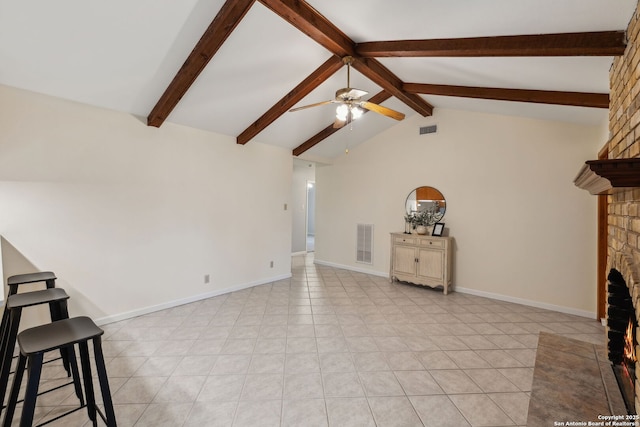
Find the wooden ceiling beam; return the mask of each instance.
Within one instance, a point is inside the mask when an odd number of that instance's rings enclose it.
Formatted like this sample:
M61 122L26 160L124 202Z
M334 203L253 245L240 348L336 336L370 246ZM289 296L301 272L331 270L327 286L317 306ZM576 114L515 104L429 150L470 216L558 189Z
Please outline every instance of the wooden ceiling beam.
M626 35L624 31L604 31L598 32L567 33L507 36L443 39L409 40L367 42L356 45L356 55L364 57L518 57L549 56L618 56L624 53L626 46Z
M343 66L341 59L345 56L354 56L353 67L384 90L369 100L378 104L393 95L423 116L432 115L433 107L418 94L426 94L591 107L608 108L608 94L471 87L404 83L374 57L416 57L439 56L465 57L496 56L615 56L623 54L626 46L626 35L624 31L611 31L576 33L509 36L430 40L415 40L371 42L357 44L327 19L303 0L257 0L335 55L322 65L238 136L237 142L244 145ZM227 0L207 29L150 113L147 120L148 125L159 127L165 120L252 6L256 0ZM331 125L292 151L295 156L301 154L336 131Z
M286 112L337 71L344 65L340 57L332 56L317 69L280 100L258 119L240 134L237 138L237 143L244 145L278 118Z
M304 1L300 0L259 0L261 4L268 8L334 54L341 57L348 56L355 56L353 66L358 71L425 117L431 115L433 107L420 97L403 91L401 80L383 65L375 59L360 60L356 55L355 42L317 11Z
M256 0L227 0L200 39L148 116L147 125L158 127L163 123L203 70L218 50L237 26L252 6Z
M298 156L310 149L328 137L341 129L347 128L346 127L338 128L334 128L332 123L315 135L294 149L293 149L292 153L294 156ZM372 97L369 101L376 104L379 104L385 101L391 97L391 94L383 90ZM364 114L368 113L368 110L364 110L363 113Z
M609 108L609 95L605 93L590 93L536 90L493 88L427 84L411 83L406 83L403 87L408 92L419 94L447 96L471 98L549 104L585 107L604 108Z

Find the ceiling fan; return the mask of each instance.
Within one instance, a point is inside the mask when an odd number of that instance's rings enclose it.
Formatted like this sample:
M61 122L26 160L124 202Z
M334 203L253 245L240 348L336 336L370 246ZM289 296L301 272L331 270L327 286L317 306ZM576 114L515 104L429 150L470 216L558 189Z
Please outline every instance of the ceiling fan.
M354 59L350 56L343 57L343 63L347 65L347 87L337 90L334 99L291 109L288 111L292 112L327 104L339 104L336 110L336 118L333 125L334 128L338 129L357 119L367 110L398 120L403 120L406 116L402 113L377 104L359 99L368 94L368 92L350 87L350 67Z

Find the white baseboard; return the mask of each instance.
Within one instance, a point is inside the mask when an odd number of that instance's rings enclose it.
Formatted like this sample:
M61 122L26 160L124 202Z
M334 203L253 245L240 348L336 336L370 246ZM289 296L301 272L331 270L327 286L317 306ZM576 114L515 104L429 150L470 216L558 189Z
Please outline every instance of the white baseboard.
M597 313L563 306L546 303L499 294L472 289L454 286L453 290L457 292L479 296L529 306L579 316L593 319L597 319Z
M292 256L296 256L305 255L309 252L305 251L301 251L297 252L294 252L290 255Z
M221 289L217 289L213 291L163 303L134 310L110 316L103 317L94 320L97 325L103 325L132 318L158 311L165 309L171 308L190 303L224 294L249 288L256 286L274 282L280 280L288 279L292 277L290 273L266 279Z
M321 260L315 259L314 262L316 264L326 266L358 272L372 275L380 277L384 277L389 278L388 274L364 268L360 268L352 266L339 264Z
M476 290L462 287L454 286L453 291L494 299L496 300L510 302L533 307L584 317L593 319L597 319L596 313L588 311L576 309L568 307L551 304L520 298L494 293ZM388 274L376 271L358 268L351 266L324 261L315 259L315 263L321 265L344 269L373 275L383 277L389 278Z

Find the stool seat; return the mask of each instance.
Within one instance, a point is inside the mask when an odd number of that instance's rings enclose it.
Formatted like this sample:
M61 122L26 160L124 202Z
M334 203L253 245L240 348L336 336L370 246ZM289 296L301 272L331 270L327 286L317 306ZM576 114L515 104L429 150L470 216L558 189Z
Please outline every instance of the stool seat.
M23 308L27 307L51 302L55 302L69 299L69 297L65 290L61 288L52 288L30 292L20 293L12 295L7 298L7 307L9 310L17 308Z
M81 316L61 320L28 329L18 334L18 341L21 351L25 355L29 355L37 353L50 351L61 347L65 345L70 345L91 339L104 333L89 317Z
M29 273L10 276L7 280L7 285L11 286L30 283L34 283L44 281L52 280L56 280L57 278L53 272L49 271L43 272Z

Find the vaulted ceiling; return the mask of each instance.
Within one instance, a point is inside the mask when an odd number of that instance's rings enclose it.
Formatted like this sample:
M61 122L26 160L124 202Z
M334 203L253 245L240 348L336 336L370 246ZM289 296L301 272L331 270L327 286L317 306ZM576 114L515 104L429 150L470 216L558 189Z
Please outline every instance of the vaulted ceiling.
M292 107L333 99L336 90L346 86L345 56L354 56L351 86L370 92L363 98L409 115L430 116L436 108L455 108L595 124L607 117L608 71L613 57L623 53L625 45L624 31L636 5L636 0L606 2L599 0L500 0L472 1L400 0L396 2L377 0L181 0L152 0L93 2L77 0L0 0L0 83L133 114L152 126L161 126L166 121L235 136L239 144L258 142L277 145L312 159L332 158L398 122L372 112L340 130L332 129L336 106L324 106L288 113Z

